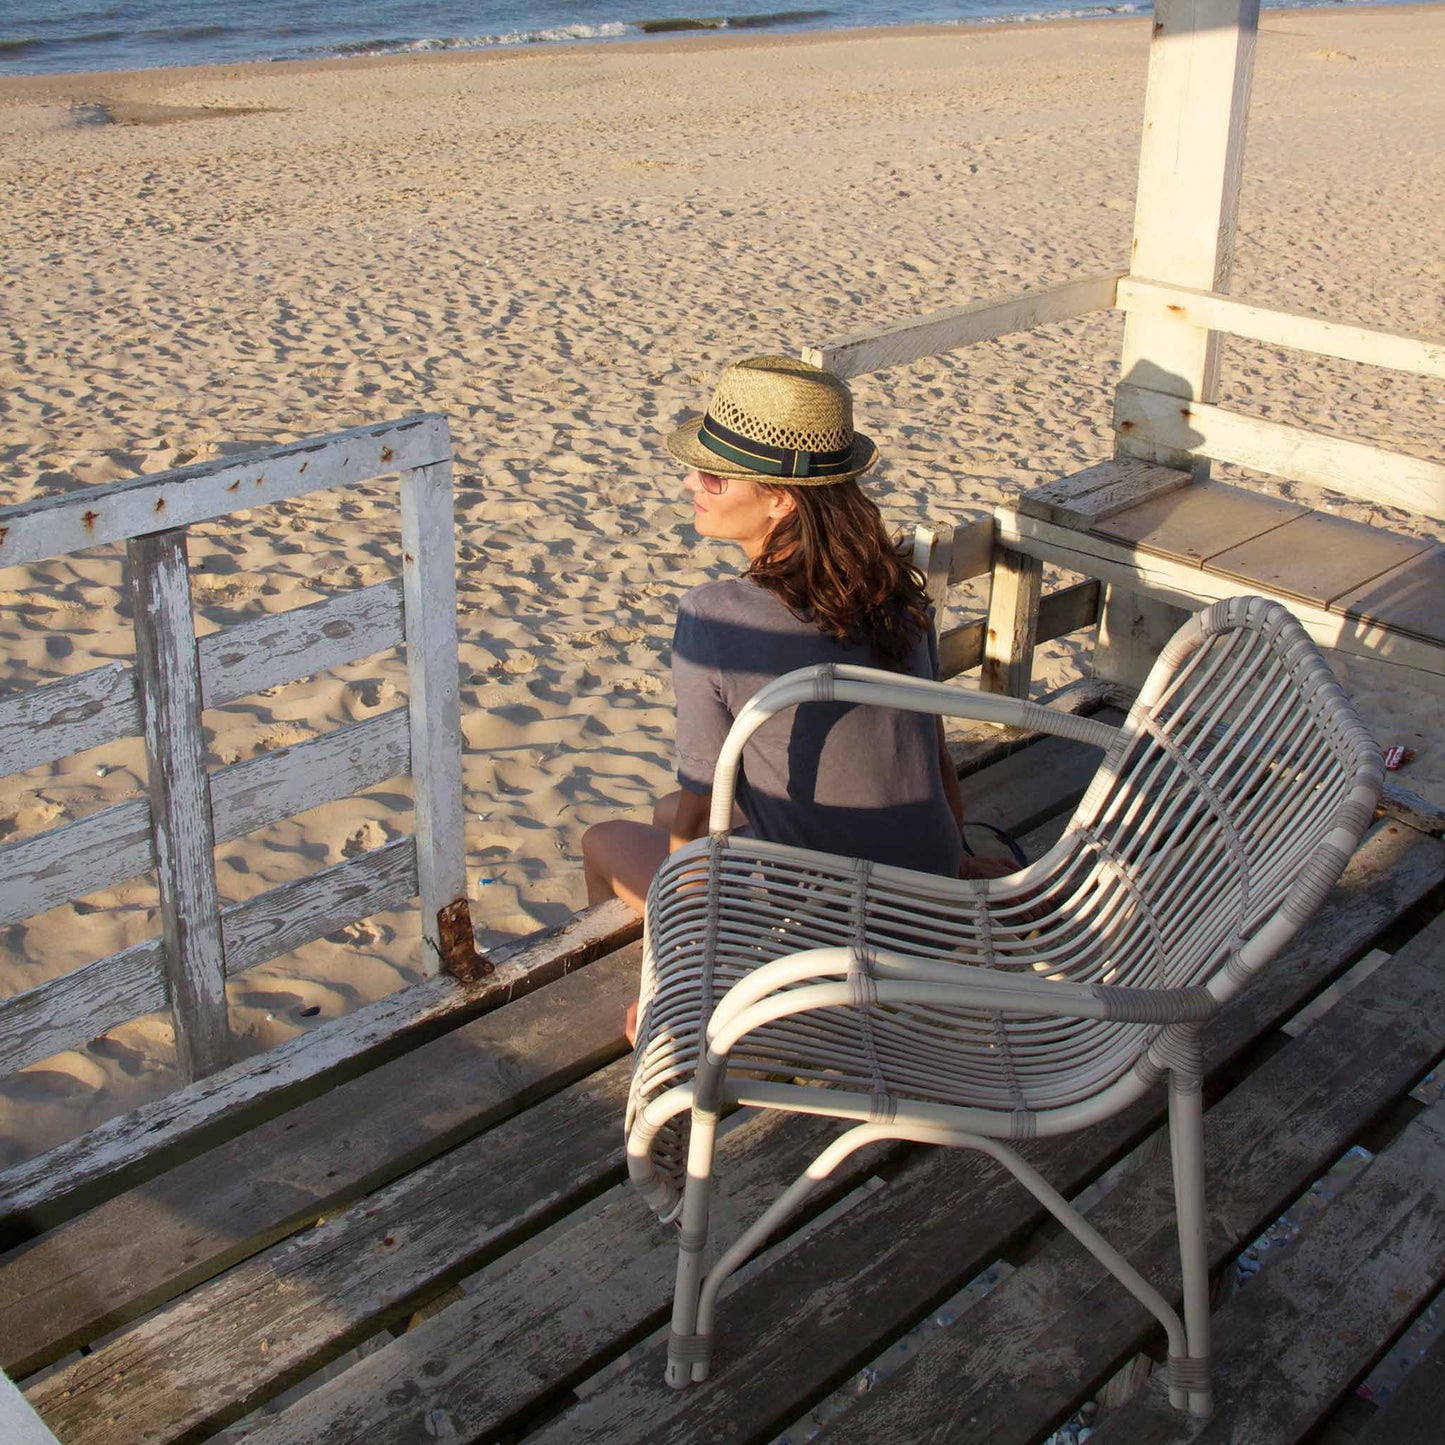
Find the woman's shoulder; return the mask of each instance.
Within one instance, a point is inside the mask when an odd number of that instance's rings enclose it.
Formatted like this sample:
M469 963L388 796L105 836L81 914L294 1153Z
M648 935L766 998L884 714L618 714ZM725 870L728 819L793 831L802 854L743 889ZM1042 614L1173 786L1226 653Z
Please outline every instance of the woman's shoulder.
M700 584L684 594L679 603L679 615L705 621L716 619L730 620L742 616L755 616L761 612L770 612L782 606L771 594L745 577L727 577Z

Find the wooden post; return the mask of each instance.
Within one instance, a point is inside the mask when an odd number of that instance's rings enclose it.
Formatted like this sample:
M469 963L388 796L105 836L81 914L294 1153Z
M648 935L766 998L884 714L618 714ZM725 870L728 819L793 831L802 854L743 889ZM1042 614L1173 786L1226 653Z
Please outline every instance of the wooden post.
M927 598L935 613L935 626L942 632L943 611L949 586L954 529L951 525L920 523L915 527L912 563L924 575Z
M1042 563L1037 559L1003 547L995 547L986 630L981 684L982 690L1026 699L1030 688L1040 602Z
M1230 277L1260 0L1156 0L1142 136L1130 274L1144 279L1209 291L1223 290ZM1135 311L1127 315L1121 367L1122 382L1198 402L1214 402L1218 384L1218 339L1215 333L1169 313L1146 315ZM1155 651L1173 631L1172 620L1134 594L1109 587L1103 608L1110 627L1101 631L1094 662L1097 676L1132 687L1141 686ZM1189 451L1143 441L1116 431L1116 457L1140 459L1207 475L1208 461L1194 459ZM1122 651L1113 640L1129 639Z
M202 693L183 528L130 539L137 682L142 716L169 998L175 1021L178 1068L186 1083L214 1072L229 1061L230 1043L219 903L214 867L214 837L201 725Z
M426 972L444 969L467 981L492 970L476 952L469 909L462 786L454 532L450 460L401 472L404 613L410 697L411 751L415 798L417 872Z

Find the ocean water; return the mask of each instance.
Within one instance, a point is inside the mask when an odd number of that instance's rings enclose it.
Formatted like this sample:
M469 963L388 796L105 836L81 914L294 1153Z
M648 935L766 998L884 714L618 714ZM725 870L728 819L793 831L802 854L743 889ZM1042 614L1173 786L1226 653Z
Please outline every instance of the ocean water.
M321 58L641 38L684 30L793 31L916 24L981 24L1027 19L1124 16L1149 13L1151 0L820 0L812 5L779 0L715 0L657 0L360 0L111 0L0 0L0 75L131 69L210 63Z

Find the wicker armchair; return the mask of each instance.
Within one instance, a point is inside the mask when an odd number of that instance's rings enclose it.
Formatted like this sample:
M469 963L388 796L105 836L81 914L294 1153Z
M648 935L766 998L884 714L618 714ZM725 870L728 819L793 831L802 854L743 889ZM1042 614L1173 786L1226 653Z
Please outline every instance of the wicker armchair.
M1002 1162L1157 1317L1168 1333L1170 1400L1197 1415L1209 1414L1209 1332L1201 1103L1201 1026L1317 909L1371 821L1383 774L1379 751L1307 635L1282 606L1252 597L1210 606L1177 632L1121 727L1002 697L855 667L818 667L791 673L760 689L735 722L715 772L710 836L671 855L648 895L639 1032L627 1121L629 1174L661 1219L679 1222L679 1259L667 1378L677 1388L706 1377L718 1287L850 1152L881 1137L976 1148ZM1047 731L1104 748L1104 761L1061 840L1036 862L1003 880L956 881L727 835L742 748L762 719L806 700L837 700L975 718ZM1081 1129L1124 1108L1167 1075L1183 1288L1183 1318L1034 1170L1004 1143ZM702 1276L718 1109L729 1104L829 1114L852 1124Z

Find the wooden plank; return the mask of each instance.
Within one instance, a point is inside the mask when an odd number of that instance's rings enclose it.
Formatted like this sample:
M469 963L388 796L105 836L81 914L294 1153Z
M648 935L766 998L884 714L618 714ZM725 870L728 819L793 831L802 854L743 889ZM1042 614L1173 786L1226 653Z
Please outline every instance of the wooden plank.
M363 918L400 907L416 895L415 840L407 836L328 868L279 886L225 910L223 917L226 969L232 975Z
M156 864L151 832L151 804L147 798L131 799L78 820L0 846L0 925L15 922L146 872Z
M935 625L943 610L949 585L949 567L954 535L954 528L948 524L920 523L915 527L912 554L912 564L924 577L925 590L929 604L934 609Z
M31 688L0 701L0 773L10 774L141 732L140 716L130 667L115 661L90 671Z
M0 508L0 566L13 566L144 534L160 525L177 529L248 508L327 488L352 485L393 471L435 463L450 458L450 440L444 416L424 413L184 468L78 490Z
M1016 835L1029 831L1061 811L1074 808L1097 771L1102 758L1100 751L1079 743L1046 737L968 779L961 786L966 824L989 824ZM1107 709L1095 716L1116 726L1123 721L1123 714Z
M1409 560L1353 590L1332 600L1329 608L1351 617L1368 618L1423 639L1440 640L1445 636L1441 599L1445 597L1445 546L1437 546Z
M1383 573L1431 548L1426 539L1407 537L1327 513L1313 512L1289 521L1276 530L1213 555L1204 563L1208 570L1326 607L1339 595L1347 595Z
M173 530L132 539L128 544L136 653L136 679L140 700L169 1000L175 1026L178 1072L187 1084L224 1066L231 1052L225 981L227 961L222 939L208 783L201 726L201 682L192 618L185 531Z
M1101 590L1097 582L1091 579L1041 596L1040 601L1035 641L1042 643L1094 625L1098 619ZM947 630L940 638L940 676L946 679L980 666L983 662L987 628L986 619L980 618Z
M146 940L0 1001L0 1073L9 1073L95 1038L119 1024L167 1007L169 1001L163 945L159 939Z
M980 301L844 336L802 348L802 359L848 378L903 364L965 346L1047 324L1062 322L1112 307L1120 273L1109 273L1038 291L1025 292L1005 299Z
M985 691L1027 699L1031 683L1033 654L1038 627L1042 569L1038 560L1015 551L997 547L994 557L980 686Z
M8 1376L0 1373L0 1437L6 1441L6 1445L60 1445Z
M1120 1410L1105 1417L1094 1438L1102 1445L1157 1445L1188 1441L1292 1441L1304 1439L1375 1358L1380 1348L1428 1302L1445 1270L1445 1101L1415 1119L1311 1225L1295 1248L1258 1275L1216 1317L1215 1414L1208 1422L1190 1420L1172 1409L1158 1380ZM1421 1439L1439 1440L1440 1417L1434 1416L1432 1433Z
M410 735L406 708L398 708L218 770L210 776L215 835L218 844L330 801L359 793L384 781L406 774L410 765Z
M993 528L991 516L986 516L954 529L947 578L950 587L991 571L993 546Z
M398 709L220 770L210 776L214 839L216 844L406 772L409 765L409 740L405 710ZM146 872L155 865L149 800L143 798L126 801L79 820L0 847L0 924L16 921Z
M1134 385L1121 385L1116 396L1115 425L1120 431L1162 445L1333 490L1372 504L1397 507L1434 520L1445 520L1445 464L1249 416Z
M1179 562L1107 538L1077 532L1002 509L995 515L1002 544L1126 589L1143 593L1180 608L1194 610L1213 601L1237 595L1240 584L1187 563ZM1377 662L1445 677L1445 648L1382 625L1328 611L1301 600L1288 599L1287 606L1319 645L1372 659Z
M641 924L625 905L614 900L574 915L566 923L495 952L496 974L470 987L444 975L406 988L255 1058L242 1061L201 1082L108 1121L84 1134L0 1173L0 1247L18 1243L216 1143L368 1070L410 1047L470 1020L623 946L640 936Z
M467 1297L246 1434L257 1445L340 1445L412 1441L421 1429L461 1439L489 1439L548 1382L564 1383L583 1378L616 1350L617 1341L657 1325L669 1310L677 1259L673 1236L640 1221L638 1197L624 1185L581 1212L565 1235L526 1259L498 1261ZM719 1139L718 1162L728 1181L713 1203L713 1225L721 1237L738 1234L811 1159L835 1130L824 1120L771 1116L750 1119ZM865 1150L841 1167L824 1200L866 1173L876 1155Z
M29 1374L379 1187L623 1055L622 1013L637 991L641 945L634 945L401 1056L191 1160L71 1221L0 1261L0 1365L17 1375Z
M1156 0L1143 121L1130 271L1162 282L1213 291L1224 290L1231 271L1257 28L1258 0ZM1171 315L1153 317L1137 312L1127 313L1120 373L1124 381L1190 399L1213 402L1218 382L1218 340L1211 332ZM1186 469L1192 465L1188 445L1119 429L1116 433L1116 453Z
M1354 1445L1437 1445L1441 1421L1445 1416L1445 1332L1442 1332L1398 1384L1393 1395L1359 1431L1354 1438Z
M476 951L469 909L462 779L451 464L450 460L403 472L401 483L403 570L415 806L416 862L421 910L423 970L431 974L443 970L469 980L491 969Z
M1102 463L1018 495L1013 504L1020 512L1062 525L1086 528L1095 522L1130 508L1147 499L1189 485L1191 473L1138 460L1115 460Z
M528 1445L654 1438L681 1445L705 1442L729 1417L738 1436L780 1428L778 1401L811 1403L817 1373L849 1351L850 1337L873 1325L883 1305L878 1295L908 1281L925 1310L939 1293L959 1253L970 1266L975 1230L997 1227L972 1195L937 1202L951 1208L952 1236L934 1248L891 1252L887 1241L912 1234L916 1193L874 1213L867 1203L738 1290L719 1307L718 1329L735 1347L717 1361L707 1390L690 1390L681 1404L656 1399L660 1349L640 1352L618 1385L561 1418ZM821 1435L829 1445L980 1439L995 1445L1026 1445L1045 1434L1155 1332L1153 1319L1066 1234L997 1286L970 1311L965 1328L942 1332ZM1445 1042L1445 981L1432 945L1401 953L1305 1036L1269 1059L1209 1111L1204 1129L1210 1197L1210 1257L1215 1267L1256 1234L1347 1148L1354 1135L1436 1058ZM1166 1294L1177 1296L1177 1256L1169 1162L1163 1156L1120 1183L1091 1213L1093 1223ZM1065 1194L1074 1188L1072 1140L1024 1150ZM1211 1065L1224 1033L1248 1006L1256 985L1231 1003L1208 1033ZM1233 1439L1264 1442L1279 1436L1245 1431ZM784 1347L783 1338L810 1341L807 1349Z
M305 606L258 617L199 639L204 707L217 707L257 692L303 678L333 666L391 649L403 641L401 581L393 579Z
M1137 275L1120 278L1115 305L1122 309L1155 317L1173 318L1196 327L1275 345L1445 380L1445 345L1422 337L1386 331L1273 308L1207 291L1158 283Z
M576 1198L617 1184L624 1166L617 1138L631 1067L625 1059L469 1141L292 1241L238 1266L32 1387L26 1398L69 1445L191 1438L237 1419L296 1378L308 1373L529 1234Z
M1289 521L1309 515L1309 509L1291 502L1207 480L1153 499L1094 523L1090 530L1097 535L1143 547L1163 556L1198 565L1216 554L1272 532Z
M392 580L278 614L269 614L199 639L203 706L216 707L258 691L305 677L332 666L387 650L403 641L400 580ZM132 669L116 661L81 674L37 686L0 701L0 772L13 773L141 732L141 722Z

